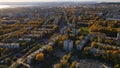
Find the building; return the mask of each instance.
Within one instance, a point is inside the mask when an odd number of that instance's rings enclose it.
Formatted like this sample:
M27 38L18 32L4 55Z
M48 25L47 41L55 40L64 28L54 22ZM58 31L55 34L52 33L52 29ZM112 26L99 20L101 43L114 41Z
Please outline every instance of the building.
M74 35L78 35L78 29L74 28L72 28L72 32Z
M25 20L24 18L24 23L28 23L30 19L31 18L26 18Z
M61 29L60 32L62 34L67 34L67 30L66 32L67 28L68 27L65 27Z
M0 47L3 48L8 48L12 49L16 48L20 48L20 44L18 43L0 43Z
M117 45L120 45L120 33L117 33L117 39L116 37L117 43L116 41Z
M86 44L87 43L88 43L91 35L89 34L80 42L81 43L77 45L77 50L81 51Z
M29 38L19 38L19 41L31 41L33 39Z
M117 33L117 38L115 39L120 40L120 33Z
M27 56L26 62L29 64L31 64L32 60L35 59L36 54L37 54L44 51L46 49L43 48L41 48L39 49Z
M89 53L94 54L96 53L96 49L95 48L91 48L90 46L89 51Z
M35 59L36 54L43 52L47 49L48 46L53 46L55 42L55 40L59 38L61 35L58 35L51 39L53 41L51 41L47 44L43 46L39 49L27 56L26 62L30 64L31 64L33 59Z
M103 63L96 60L88 59L83 59L85 60L81 60L77 63L75 68L111 68L111 67Z
M73 41L71 40L64 40L63 45L63 49L66 51L71 51L73 48Z

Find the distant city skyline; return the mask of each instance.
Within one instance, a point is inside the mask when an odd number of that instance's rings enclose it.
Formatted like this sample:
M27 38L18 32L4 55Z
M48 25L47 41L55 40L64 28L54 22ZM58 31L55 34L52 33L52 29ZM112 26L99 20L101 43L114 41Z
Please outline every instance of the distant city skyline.
M0 0L0 2L67 2L71 1L76 2L120 2L120 0Z

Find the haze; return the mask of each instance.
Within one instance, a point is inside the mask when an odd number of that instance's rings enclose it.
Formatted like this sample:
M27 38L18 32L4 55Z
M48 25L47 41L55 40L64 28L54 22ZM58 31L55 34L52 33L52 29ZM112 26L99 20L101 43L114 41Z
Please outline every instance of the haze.
M83 0L85 1L81 0L33 0L35 1L31 0L0 0L0 2L65 2L72 1L76 2L77 1L82 2L91 1L95 2L93 1L98 2L120 2L120 0Z

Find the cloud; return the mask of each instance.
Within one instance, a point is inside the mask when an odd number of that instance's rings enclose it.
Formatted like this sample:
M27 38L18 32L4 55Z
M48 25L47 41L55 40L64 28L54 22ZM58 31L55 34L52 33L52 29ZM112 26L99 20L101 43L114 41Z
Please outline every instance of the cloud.
M99 0L99 2L120 2L120 0Z

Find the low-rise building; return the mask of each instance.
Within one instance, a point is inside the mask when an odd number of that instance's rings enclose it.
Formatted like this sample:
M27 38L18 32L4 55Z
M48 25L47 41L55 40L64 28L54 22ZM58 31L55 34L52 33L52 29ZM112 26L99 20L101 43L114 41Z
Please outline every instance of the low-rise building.
M36 54L41 53L39 52L44 52L47 48L49 46L53 46L55 42L55 40L59 38L61 35L57 35L59 36L54 36L56 37L52 38L52 41L51 41L47 44L43 46L39 49L27 56L27 61L26 59L27 63L29 63L30 64L33 59L35 59Z
M19 41L31 41L31 38L19 38Z
M0 43L0 47L3 48L11 48L12 49L21 47L20 46L20 44L18 43Z
M80 42L81 43L77 45L77 50L81 51L83 47L84 47L86 43L88 43L89 40L91 35L89 34Z

